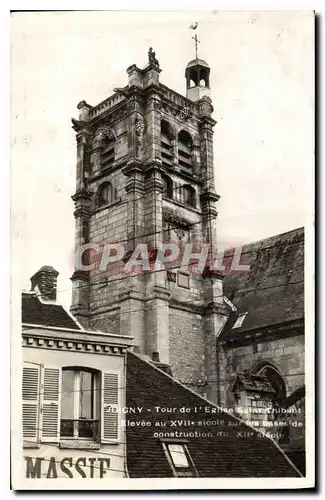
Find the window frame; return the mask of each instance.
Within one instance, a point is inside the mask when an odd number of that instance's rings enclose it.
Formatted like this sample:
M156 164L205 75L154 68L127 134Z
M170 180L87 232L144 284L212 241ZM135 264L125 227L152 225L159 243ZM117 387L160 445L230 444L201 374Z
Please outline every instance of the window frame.
M70 371L74 373L73 380L73 419L66 419L62 418L62 396L60 403L61 412L60 421L60 440L85 441L98 441L100 436L100 398L100 372L96 370L84 367L71 367L67 366L62 368L62 383L63 381L63 376L64 372ZM82 419L80 413L80 399L81 373L83 372L92 374L92 387L91 408L92 418L88 418ZM93 437L79 437L79 421L90 421L97 422L96 432L93 432ZM64 436L61 432L61 424L62 420L73 420L73 436Z
M197 196L196 189L192 186L188 184L184 184L182 187L183 192L182 195L183 203L186 207L190 207L196 209L197 207Z
M170 440L166 441L162 441L162 445L166 456L173 473L174 477L182 477L180 478L189 477L200 477L195 466L192 458L185 442ZM173 445L181 446L183 449L185 458L186 458L188 465L183 467L175 465L173 457L169 447ZM184 473L189 471L189 474Z
M72 443L83 443L87 446L91 443L99 443L120 444L122 437L122 430L120 414L118 410L121 404L122 395L120 389L122 375L121 370L105 371L92 367L80 365L67 365L63 366L42 364L24 360L22 374L22 420L23 448L38 448L44 442L63 444L69 442L69 448ZM79 433L70 432L70 436L64 436L61 432L61 420L75 420L61 418L62 398L62 373L67 370L78 372L91 372L94 377L93 415L94 419L78 419L78 421L97 421L97 426L92 431L91 436L79 437ZM73 389L69 387L70 392L74 391L76 381L73 377ZM74 400L73 405L80 405L80 397L77 404ZM103 381L107 379L106 385ZM80 416L78 407L78 417Z
M103 181L98 187L96 198L96 208L99 209L103 209L114 203L114 193L113 184L109 181ZM105 189L106 191L107 196L105 202L100 202L100 200L104 191Z
M238 314L238 316L233 326L232 325L232 329L236 329L241 327L242 326L245 319L248 313L246 312L244 313L242 313Z

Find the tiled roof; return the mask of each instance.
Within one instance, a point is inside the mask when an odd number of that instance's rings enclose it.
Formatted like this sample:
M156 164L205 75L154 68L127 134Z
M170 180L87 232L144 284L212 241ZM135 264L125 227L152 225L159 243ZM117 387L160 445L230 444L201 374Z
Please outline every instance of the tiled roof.
M26 293L22 292L22 323L25 323L43 326L54 327L58 327L77 330L82 330L64 308L60 304L42 302L36 293Z
M159 438L154 433L168 433L168 438L180 443L185 440L188 449L199 477L299 477L299 474L273 441L263 436L242 422L186 388L164 372L130 352L127 356L127 376L126 399L127 407L143 407L142 413L129 414L127 418L131 424L126 426L127 450L127 467L131 478L173 477L172 470L164 451L162 443L167 436ZM174 409L173 413L156 411L156 407ZM175 432L192 434L185 437L175 436ZM182 426L178 424L174 426L171 421L183 422ZM166 426L154 426L163 422ZM204 433L209 437L204 437L198 433ZM183 424L191 421L189 427ZM216 425L216 420L223 421ZM150 427L144 424L150 422ZM237 436L239 431L242 437ZM227 434L220 435L222 431ZM191 412L185 412L187 408Z
M236 306L237 312L231 314L228 321L223 330L221 337L234 336L245 331L290 321L304 319L304 229L300 228L295 230L266 239L243 247L241 257L240 264L250 265L249 271L237 271L227 272L223 282L224 295ZM238 328L232 329L239 313L247 313L242 325ZM224 261L225 266L228 271L235 250L227 251Z

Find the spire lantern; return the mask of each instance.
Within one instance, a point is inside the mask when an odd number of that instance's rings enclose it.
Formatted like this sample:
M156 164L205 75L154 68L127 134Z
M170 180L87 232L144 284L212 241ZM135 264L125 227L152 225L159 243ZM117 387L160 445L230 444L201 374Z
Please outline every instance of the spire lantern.
M210 96L210 84L209 80L210 72L210 68L208 64L203 60L198 57L198 45L200 41L197 36L197 33L193 38L195 45L195 53L196 57L188 63L185 72L187 92L187 98L193 101L198 101L204 96ZM194 30L198 27L198 23L193 23L189 28Z

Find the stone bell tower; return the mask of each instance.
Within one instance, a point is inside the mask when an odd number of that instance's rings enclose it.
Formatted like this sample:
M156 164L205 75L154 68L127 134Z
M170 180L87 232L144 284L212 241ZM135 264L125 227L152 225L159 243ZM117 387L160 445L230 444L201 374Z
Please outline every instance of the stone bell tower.
M127 69L128 83L125 87L114 89L114 94L96 106L91 106L84 101L78 104L80 118L72 120L77 139L77 182L74 196L76 227L76 249L85 244L101 247L105 243L120 243L130 255L139 243L145 243L154 255L164 242L176 242L182 249L186 243L209 243L216 249L216 202L220 196L215 193L213 155L213 128L216 123L211 116L213 109L209 93L209 65L198 58L188 64L186 70L187 98L160 83L161 68L154 52L150 48L146 65L142 70L134 64ZM224 305L221 279L219 275L209 273L195 274L172 263L169 269L157 272L146 271L129 275L124 270L124 262L109 266L106 272L87 271L76 269L71 279L73 284L72 313L88 328L133 336L137 351L153 359L170 365L173 375L180 380L218 400L218 360L216 356L216 339L227 317L227 311ZM91 252L98 258L98 249L89 250L87 263L91 261Z

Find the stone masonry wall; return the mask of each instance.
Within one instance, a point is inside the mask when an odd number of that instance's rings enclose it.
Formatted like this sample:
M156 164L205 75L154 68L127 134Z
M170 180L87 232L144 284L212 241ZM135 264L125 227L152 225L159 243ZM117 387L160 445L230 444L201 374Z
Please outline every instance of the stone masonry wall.
M170 363L173 376L184 383L194 384L201 380L203 383L204 377L204 343L203 320L201 315L186 311L170 307L169 310L170 336ZM195 390L195 386L191 387Z
M305 349L304 342L304 334L295 336L259 343L256 350L253 345L234 348L235 349L224 350L224 377L226 393L228 396L224 404L232 406L235 402L230 392L236 373L241 373L245 370L251 371L258 361L267 361L276 366L285 381L286 387L286 395L288 396L294 391L304 384L304 375L305 371L304 360L304 353Z

